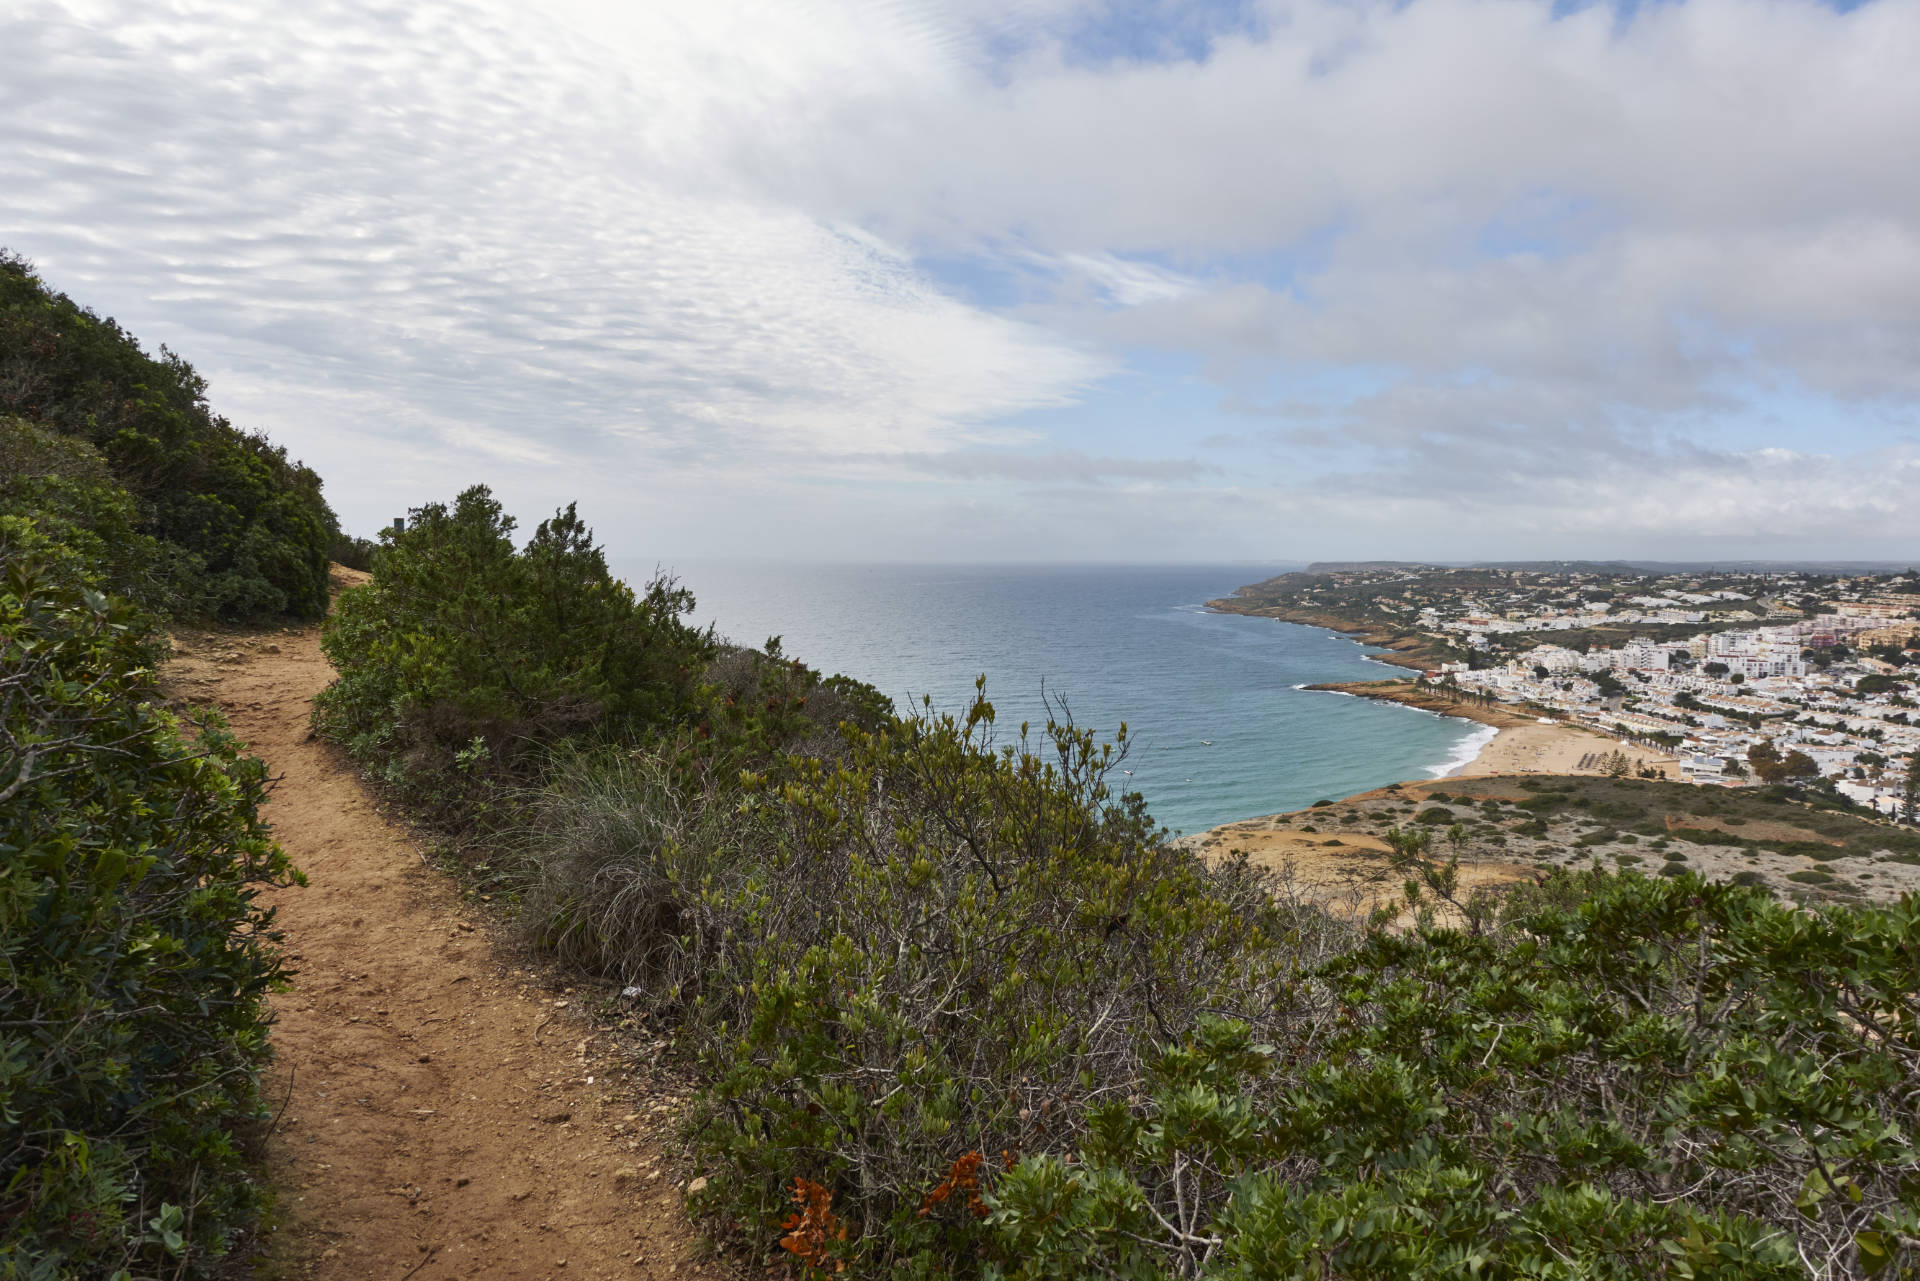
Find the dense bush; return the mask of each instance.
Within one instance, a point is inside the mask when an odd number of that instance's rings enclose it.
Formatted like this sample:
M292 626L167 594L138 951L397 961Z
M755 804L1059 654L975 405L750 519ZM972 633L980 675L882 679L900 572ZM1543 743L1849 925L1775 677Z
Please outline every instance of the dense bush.
M501 784L533 778L548 747L587 735L622 739L691 719L701 674L714 649L711 639L681 622L693 599L668 579L657 579L639 594L609 574L603 554L571 506L540 524L523 550L513 546L514 521L484 487L473 487L450 506L435 504L412 511L404 532L385 531L371 582L343 594L323 633L323 646L340 677L316 702L316 725L403 795L453 823L480 818Z
M191 559L178 549L140 532L139 507L116 480L97 450L84 441L40 429L20 418L0 418L0 514L32 519L45 537L80 557L98 577L100 587L150 610L167 611L177 606L182 581L192 568Z
M1088 1134L1079 1106L1141 1089L1154 1046L1191 1028L1202 1011L1225 1011L1263 1020L1293 1007L1304 968L1330 954L1352 931L1319 912L1284 905L1273 882L1239 861L1212 868L1166 844L1136 797L1113 797L1104 779L1116 756L1070 724L1052 726L1042 752L1023 738L996 751L990 705L980 700L964 722L930 715L872 733L851 727L838 760L793 762L785 782L754 776L689 798L643 753L585 758L556 779L530 825L548 891L531 902L559 942L646 991L658 1014L677 1019L709 1076L694 1142L714 1171L706 1203L755 1233L781 1224L795 1178L816 1185L863 1230L826 1254L932 1277L977 1257L985 1232L964 1194L923 1215L928 1195L969 1151L992 1154L966 1171L978 1184L1019 1152L1071 1152Z
M694 598L670 578L658 577L639 593L614 577L572 504L539 525L523 549L514 546L515 523L485 487L473 487L449 505L433 504L413 511L401 532L383 531L370 583L343 593L323 632L323 647L340 675L316 701L315 728L344 746L381 781L433 819L469 833L514 822L500 808L519 788L540 783L556 759L647 744L680 786L690 779L732 775L748 767L777 769L782 752L810 759L835 752L842 721L874 729L892 720L892 704L870 687L844 677L824 677L782 654L777 636L761 652L722 643L682 622Z
M379 548L378 541L338 533L329 544L327 555L330 560L351 569L369 572L373 567L374 557Z
M293 876L257 815L267 782L262 763L243 757L216 719L185 726L159 706L154 681L155 639L148 619L97 591L86 547L63 546L17 516L0 521L0 1277L202 1276L260 1210L263 1192L246 1175L240 1135L262 1115L257 1076L268 1054L264 994L281 976L271 913L255 902L257 888Z
M14 417L90 445L134 502L137 531L167 544L170 554L153 562L164 575L168 608L236 621L280 614L317 618L327 608L327 552L339 534L336 518L320 494L320 478L259 435L242 431L208 410L205 383L184 360L163 348L157 358L147 355L129 334L43 285L24 261L0 252L0 417Z
M1162 1061L1154 1094L1142 1107L1107 1106L1091 1114L1097 1139L1076 1164L1030 1159L998 1183L992 1198L1019 1276L1206 1275L1229 1277L1826 1277L1919 1274L1915 1132L1920 1120L1920 900L1882 909L1793 910L1758 889L1628 876L1588 876L1573 901L1526 903L1500 937L1424 930L1402 937L1377 931L1317 974L1331 1019L1308 1044L1295 1034L1255 1047L1242 1026L1202 1025Z

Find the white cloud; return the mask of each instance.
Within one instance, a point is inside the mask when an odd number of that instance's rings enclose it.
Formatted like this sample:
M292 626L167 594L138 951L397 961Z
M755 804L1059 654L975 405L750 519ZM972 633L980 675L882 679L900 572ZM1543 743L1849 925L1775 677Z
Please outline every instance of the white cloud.
M884 92L889 77L939 72L943 55L915 33L815 22L791 6L767 5L751 15L688 5L648 32L580 6L574 27L507 6L415 5L400 11L333 2L267 11L250 4L33 6L0 26L5 123L0 125L0 188L8 191L6 240L33 255L53 282L187 352L255 418L301 448L379 417L401 438L516 463L600 460L771 467L818 452L937 449L978 439L985 423L1026 409L1063 404L1107 366L1099 356L1028 324L968 307L934 289L896 246L753 194L717 161L743 129L777 126L783 110L828 83L846 92Z
M31 0L0 18L0 239L34 255L56 283L190 354L234 417L274 429L378 515L496 469L542 501L575 490L661 511L616 517L635 541L716 511L795 550L859 555L877 525L913 527L885 550L994 555L987 511L1069 525L1097 512L1138 555L1291 554L1276 543L1357 526L1417 542L1443 519L1455 536L1562 538L1600 554L1627 529L1663 538L1769 537L1915 548L1909 500L1920 396L1919 0L1875 0L1843 14L1806 0L1702 0L1556 15L1544 0L1264 0L1229 24L1174 0L1119 10L1093 0L744 0L644 5L563 0L536 13L501 0L385 7L339 0L268 11L232 0ZM1123 363L1196 361L1223 409L1128 438L1074 404ZM1245 405L1281 429L1270 474L1230 478L1182 459ZM919 265L958 260L1017 279L1019 301L988 306ZM1074 34L1104 24L1163 56L1131 59L1088 50ZM1041 503L1024 478L1036 456L1057 462ZM1161 391L1180 376L1156 369L1125 385ZM923 501L929 475L967 495Z

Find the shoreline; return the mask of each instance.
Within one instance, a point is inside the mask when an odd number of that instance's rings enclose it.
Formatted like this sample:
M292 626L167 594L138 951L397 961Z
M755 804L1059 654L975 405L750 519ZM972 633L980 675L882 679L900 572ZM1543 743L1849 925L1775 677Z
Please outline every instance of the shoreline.
M1607 733L1558 718L1528 714L1505 706L1459 703L1402 679L1378 682L1350 682L1310 685L1305 688L1409 706L1437 715L1475 722L1496 731L1481 743L1472 758L1434 777L1459 778L1533 774L1598 774L1604 771L1592 759L1622 752L1636 769L1649 765L1660 769L1662 777L1673 777L1669 768L1679 763L1673 755L1623 743Z
M1302 688L1312 691L1337 693L1407 706L1442 716L1471 721L1500 730L1539 723L1539 715L1514 710L1506 705L1489 706L1450 699L1431 691L1417 688L1409 678L1400 677L1376 681L1346 682L1331 682L1307 685Z
M1402 787L1429 787L1445 780L1477 780L1534 775L1604 775L1606 758L1624 753L1635 771L1651 764L1665 780L1676 778L1676 756L1624 743L1603 731L1531 709L1450 698L1434 687L1416 683L1426 670L1404 651L1364 654L1366 660L1413 671L1417 674L1365 681L1340 681L1297 685L1292 688L1389 703L1444 718L1470 722L1477 727L1444 758L1420 774L1334 800L1339 803ZM1329 615L1234 608L1234 601L1208 601L1206 607L1217 612L1259 617L1325 631L1378 648L1393 638ZM1303 810L1271 813L1218 824L1182 839L1204 843L1228 829L1272 824L1308 813Z
M1333 632L1384 652L1367 655L1377 662L1422 673L1434 670L1435 658L1427 652L1426 643L1418 638L1394 634L1342 615L1312 610L1297 610L1276 606L1254 607L1232 597L1207 600L1204 607L1215 612L1246 617L1256 617Z
M1433 778L1449 778L1463 775L1474 768L1498 742L1501 735L1511 731L1481 724L1461 745L1455 753L1433 770Z

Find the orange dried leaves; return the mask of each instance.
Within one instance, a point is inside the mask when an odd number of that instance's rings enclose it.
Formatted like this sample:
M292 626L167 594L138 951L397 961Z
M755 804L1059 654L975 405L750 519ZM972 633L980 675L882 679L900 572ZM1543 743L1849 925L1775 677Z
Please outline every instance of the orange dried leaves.
M810 1267L837 1272L845 1271L845 1261L832 1258L830 1243L846 1241L848 1233L845 1223L834 1214L830 1206L831 1194L826 1187L805 1178L795 1177L792 1198L799 1209L782 1224L785 1233L779 1244Z
M970 1151L953 1162L947 1175L923 1200L918 1212L920 1217L927 1217L938 1206L957 1194L965 1194L968 1209L977 1217L985 1217L989 1211L980 1194L981 1188L979 1173L983 1158L979 1151Z

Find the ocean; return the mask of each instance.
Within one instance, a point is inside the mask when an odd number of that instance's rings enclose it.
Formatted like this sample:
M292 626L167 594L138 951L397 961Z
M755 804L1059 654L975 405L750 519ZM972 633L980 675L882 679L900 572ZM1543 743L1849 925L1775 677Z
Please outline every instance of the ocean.
M673 567L699 602L694 618L737 643L757 646L779 634L786 653L826 672L843 672L879 687L903 711L930 695L937 710L964 711L983 672L1001 731L1014 735L1022 720L1043 721L1042 691L1067 697L1076 722L1109 735L1124 720L1134 747L1114 782L1144 793L1157 820L1175 831L1193 833L1223 822L1294 809L1401 780L1441 775L1471 759L1492 730L1414 709L1299 688L1314 683L1387 678L1398 670L1369 659L1371 651L1336 633L1272 620L1210 613L1203 602L1280 571L1271 566L1050 566L756 565L692 563ZM618 566L639 581L652 569Z

